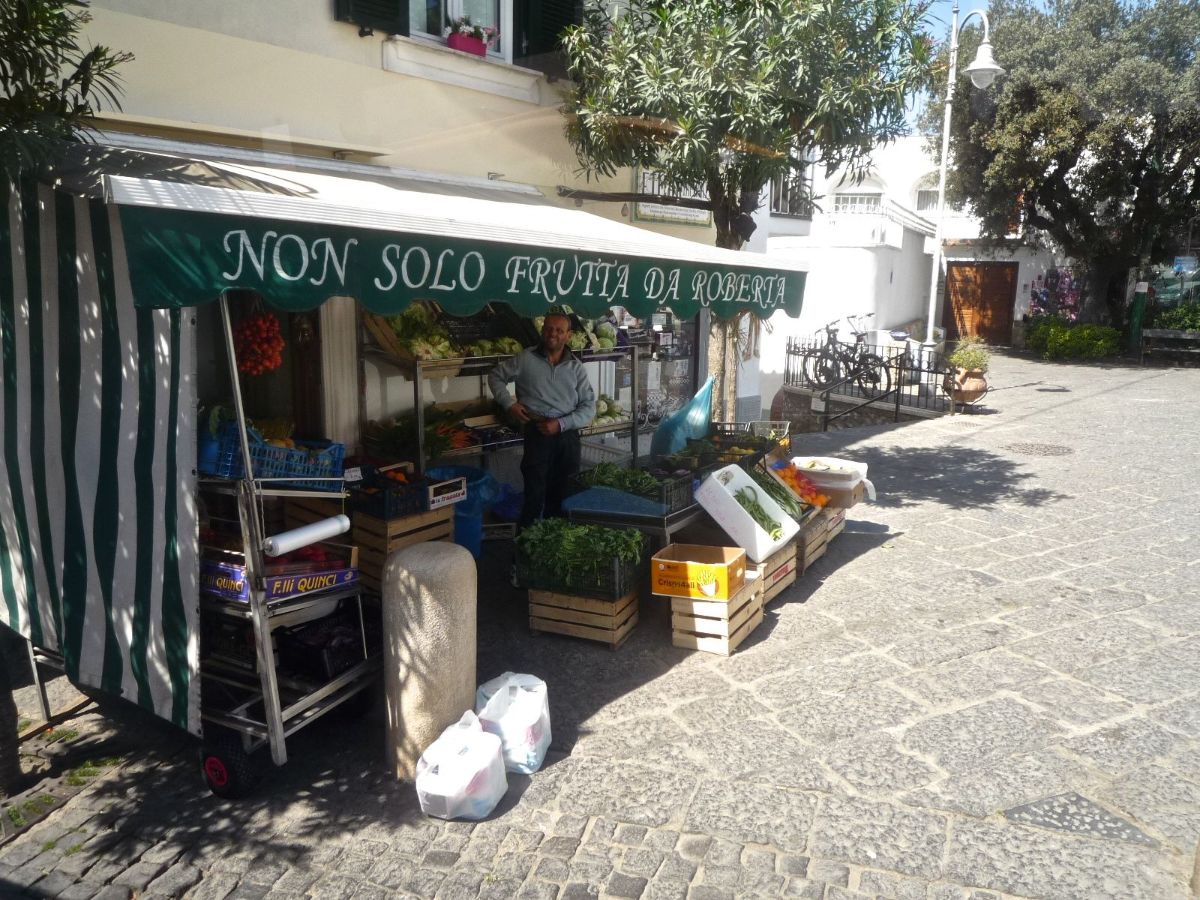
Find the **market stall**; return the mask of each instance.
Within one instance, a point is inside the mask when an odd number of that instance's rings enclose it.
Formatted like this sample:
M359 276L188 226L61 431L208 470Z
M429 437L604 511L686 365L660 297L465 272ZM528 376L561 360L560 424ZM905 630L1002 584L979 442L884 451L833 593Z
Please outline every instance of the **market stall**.
M358 349L373 338L357 316L398 316L419 300L464 318L498 303L527 319L561 303L595 320L617 307L652 327L664 307L686 322L700 313L799 311L805 274L774 269L766 260L654 234L521 195L504 201L423 193L389 185L386 170L372 180L90 150L77 169L64 168L58 185L0 185L0 328L5 436L1 454L9 488L0 498L0 621L59 659L72 680L127 698L197 735L218 725L239 736L242 751L268 745L275 763L286 761L286 736L362 692L378 659L363 619L360 542L376 536L370 552L385 554L407 540L446 537L447 498L463 485L421 482L419 515L428 521L408 532L393 524L413 515L358 516L332 532L328 523L353 510L344 479L346 448L362 434L330 434L329 423L360 403ZM244 405L269 403L274 391L251 384L281 366L290 372L291 421L304 429L273 432ZM344 297L357 301L350 364L339 366L332 340ZM307 525L329 540L287 550ZM224 391L233 399L231 417L206 404ZM454 363L460 372L500 354L494 352ZM635 387L639 362L632 348L623 354L633 365L629 387ZM285 348L274 344L272 319L284 326ZM288 668L288 659L315 659L315 669ZM239 776L236 761L209 781ZM315 322L331 328L312 339ZM413 475L427 463L418 452Z

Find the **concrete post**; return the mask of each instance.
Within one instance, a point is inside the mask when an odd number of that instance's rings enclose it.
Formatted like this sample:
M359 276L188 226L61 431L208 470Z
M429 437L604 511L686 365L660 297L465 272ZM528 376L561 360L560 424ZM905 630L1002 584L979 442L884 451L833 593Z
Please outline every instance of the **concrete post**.
M398 779L414 780L416 764L423 750L468 709L473 709L476 685L477 571L471 552L450 542L426 542L400 549L388 555L383 572L384 679L387 713L387 753Z

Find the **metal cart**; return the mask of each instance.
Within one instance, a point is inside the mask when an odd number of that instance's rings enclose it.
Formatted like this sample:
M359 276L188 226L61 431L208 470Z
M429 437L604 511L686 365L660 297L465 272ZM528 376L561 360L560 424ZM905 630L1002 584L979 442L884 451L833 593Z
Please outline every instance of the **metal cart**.
M329 590L307 592L269 600L264 587L264 530L262 500L267 497L312 497L340 500L346 497L341 478L313 479L329 482L330 491L303 490L286 486L287 478L255 478L237 368L228 300L221 296L220 310L230 370L245 475L241 480L201 479L200 490L235 496L246 571L247 603L203 595L200 615L248 622L252 630L255 660L248 666L217 658L201 659L202 719L207 725L202 754L202 772L212 792L222 796L241 796L253 785L254 777L249 754L268 745L273 763L281 766L287 761L286 738L337 706L363 694L380 669L380 656L368 648L360 587L355 584ZM330 678L315 680L288 676L277 671L276 630L309 622L351 607L361 646L361 660Z

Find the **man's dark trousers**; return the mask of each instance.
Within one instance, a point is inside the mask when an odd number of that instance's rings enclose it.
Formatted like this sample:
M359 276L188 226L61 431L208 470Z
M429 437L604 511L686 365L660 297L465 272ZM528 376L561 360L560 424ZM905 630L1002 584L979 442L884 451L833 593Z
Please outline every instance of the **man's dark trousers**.
M570 489L570 480L580 469L580 437L577 429L550 435L542 435L533 424L526 426L524 432L524 452L521 468L524 484L524 496L519 528L523 529L542 517L562 516L562 504Z

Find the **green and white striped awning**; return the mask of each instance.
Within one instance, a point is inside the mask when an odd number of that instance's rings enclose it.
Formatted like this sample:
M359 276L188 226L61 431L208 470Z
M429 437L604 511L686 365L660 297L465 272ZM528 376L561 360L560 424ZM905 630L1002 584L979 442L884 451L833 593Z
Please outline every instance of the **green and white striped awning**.
M5 429L0 455L6 486L0 493L0 620L42 648L60 653L73 680L122 696L193 732L199 732L197 526L194 493L195 437L194 350L191 331L180 310L134 307L117 209L98 199L83 199L29 181L16 186L0 180L0 411Z
M119 207L135 300L140 307L182 308L210 301L229 288L251 289L277 308L294 311L314 308L333 295L353 296L376 314L396 314L415 300L434 300L451 314L468 315L493 302L507 303L525 315L540 314L553 305L567 305L592 317L619 305L644 318L663 306L686 318L705 308L723 318L747 311L764 316L781 309L798 317L802 303L806 273L785 268L763 254L732 251L651 232L581 211L542 203L516 202L415 191L383 182L238 165L239 187L116 175L106 178L107 197Z

